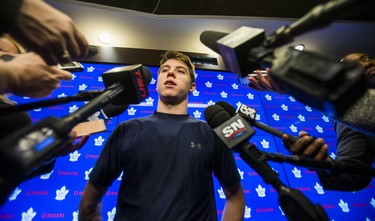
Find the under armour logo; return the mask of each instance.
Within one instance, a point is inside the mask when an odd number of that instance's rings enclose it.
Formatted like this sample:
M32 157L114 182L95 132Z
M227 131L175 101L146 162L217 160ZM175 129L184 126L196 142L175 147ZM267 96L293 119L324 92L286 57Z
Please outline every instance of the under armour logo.
M201 144L199 143L195 144L194 142L191 142L191 147L194 148L201 149Z

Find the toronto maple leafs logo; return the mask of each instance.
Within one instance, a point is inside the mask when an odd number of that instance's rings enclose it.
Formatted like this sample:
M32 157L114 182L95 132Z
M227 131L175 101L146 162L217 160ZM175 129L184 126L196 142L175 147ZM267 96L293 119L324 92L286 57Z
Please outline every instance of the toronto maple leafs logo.
M133 107L132 107L129 109L128 107L127 111L129 116L134 116L137 110Z
M86 90L86 88L89 87L85 84L81 84L80 86L79 84L79 89L77 90L82 91Z
M22 212L22 220L20 221L32 221L35 216L37 213L33 211L33 210L32 206L31 209L30 207L26 213L24 212Z
M55 199L59 201L65 200L66 195L70 192L69 191L64 185L61 189L56 190L56 195Z
M77 105L72 105L74 106L69 107L69 113L73 113L74 112L78 109Z
M220 199L226 199L226 197L222 188L221 188L217 190L219 194Z
M13 201L17 199L18 195L23 191L17 187L13 192L8 199L10 200L8 201Z
M85 171L85 180L89 180L89 175L91 172L93 168L92 167L87 171Z
M254 94L250 93L247 94L248 99L253 100L254 100Z
M237 169L239 174L241 178L242 181L244 178L244 171L241 171L238 167Z
M271 101L272 100L272 96L271 96L268 94L266 94L265 97L267 101Z
M110 221L113 221L116 214L116 209L115 206L112 210L107 212L108 219L106 220Z
M94 139L95 144L93 145L98 146L102 146L104 141L106 140L101 136L98 137Z
M53 169L51 172L44 174L40 176L40 179L45 180L49 179L51 175L54 171Z
M262 148L263 147L265 149L266 149L270 148L269 143L269 142L264 139L261 141Z
M255 189L258 194L259 195L257 196L262 198L266 196L265 192L265 188L263 187L259 184L257 188Z
M272 115L272 118L276 121L280 121L280 116L275 113Z
M246 205L245 207L244 218L248 219L251 218L251 208Z
M229 93L227 93L224 91L223 90L220 94L222 98L227 98L228 94Z
M300 170L295 167L294 168L292 171L293 175L294 173L295 178L301 178L302 177L301 172L301 170Z
M212 83L208 81L205 83L206 88L207 87L208 88L212 88Z
M92 66L91 66L86 69L87 73L88 71L89 73L94 71L96 69Z
M348 203L344 202L341 198L340 201L338 204L342 210L343 212L348 213L350 211L348 205Z
M57 97L59 98L66 97L68 96L64 93L59 94Z
M82 155L76 150L77 151L73 151L75 152L69 154L70 158L69 159L70 162L77 162L79 157Z
M72 221L80 221L78 219L79 211L75 211L72 213L73 219Z
M193 96L198 97L200 93L199 91L195 90L192 92Z
M323 195L325 193L323 188L320 184L316 182L315 186L314 187L316 190L318 194Z

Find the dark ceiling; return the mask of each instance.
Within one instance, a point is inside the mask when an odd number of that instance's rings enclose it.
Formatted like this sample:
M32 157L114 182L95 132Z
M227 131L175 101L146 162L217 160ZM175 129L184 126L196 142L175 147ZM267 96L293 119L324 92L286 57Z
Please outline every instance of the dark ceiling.
M208 15L231 16L249 16L275 18L290 18L295 19L299 18L316 6L323 3L327 3L329 0L76 0L83 2L95 3L101 5L109 6L162 15ZM367 21L375 22L375 14L372 9L375 9L375 0L356 0L355 6L349 8L345 14L337 18L337 20ZM367 1L367 3L360 7L356 5Z

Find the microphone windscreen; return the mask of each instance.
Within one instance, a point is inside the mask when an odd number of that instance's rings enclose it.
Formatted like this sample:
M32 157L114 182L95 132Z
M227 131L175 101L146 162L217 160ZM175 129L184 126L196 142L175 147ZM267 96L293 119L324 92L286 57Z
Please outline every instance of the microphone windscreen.
M149 85L151 81L152 76L151 72L148 67L144 66L142 66L143 73L143 77L145 85Z
M217 105L211 105L207 107L204 112L204 116L207 122L211 127L211 128L215 128L231 118L231 116L221 107Z
M200 41L206 46L215 52L219 54L219 50L217 46L217 41L227 35L228 33L212 31L205 31L201 33L200 37Z
M149 69L141 64L136 64L138 65L133 65L118 67L113 68L107 71L102 74L103 81L106 87L107 88L112 86L113 84L118 83L122 84L126 89L113 101L111 103L116 105L131 104L138 104L148 96L148 89L147 87L151 80L151 73Z
M236 109L230 104L224 101L219 101L215 103L217 104L215 105L217 105L223 108L230 116L234 116L236 113Z

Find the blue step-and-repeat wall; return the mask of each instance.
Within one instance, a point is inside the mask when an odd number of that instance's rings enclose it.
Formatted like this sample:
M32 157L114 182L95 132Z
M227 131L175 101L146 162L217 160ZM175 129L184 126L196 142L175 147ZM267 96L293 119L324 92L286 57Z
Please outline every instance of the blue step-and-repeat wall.
M25 182L18 186L6 203L0 210L0 220L20 220L24 221L39 220L77 220L79 202L90 172L111 132L119 122L138 117L149 115L156 109L157 101L156 83L157 75L157 67L150 67L152 78L149 88L149 97L138 105L131 105L123 114L106 121L107 131L91 135L87 143L79 150L58 159L52 172ZM197 90L190 95L188 111L190 115L198 119L204 120L204 111L207 106L221 100L230 103L235 107L240 102L257 109L257 121L264 123L289 134L298 135L299 131L303 130L317 137L323 137L330 147L329 152L334 159L336 137L331 120L318 111L297 101L291 96L265 92L259 92L239 84L235 75L231 73L205 70L197 70ZM319 203L326 211L331 221L341 221L351 220L360 221L375 221L375 199L374 180L366 189L356 192L348 192L328 191L323 189L315 172L305 168L285 163L269 162L285 184L300 191L315 203ZM270 185L265 184L260 176L235 153L238 170L241 175L246 201L245 220L259 220L264 221L287 220L278 203L278 195L275 189ZM81 91L88 90L99 90L104 89L101 74L109 69L125 65L119 64L82 63L85 71L74 73L74 79L69 82L63 82L47 99L74 95ZM49 116L65 116L73 112L85 104L84 102L72 102L65 104L30 110L34 123ZM280 139L254 127L257 133L249 140L263 151L288 154ZM116 211L115 207L121 176L107 191L103 200L103 220L112 220ZM221 218L225 199L222 189L215 180L218 217ZM10 98L20 103L28 103L38 100L14 96ZM94 114L93 118L99 116Z

